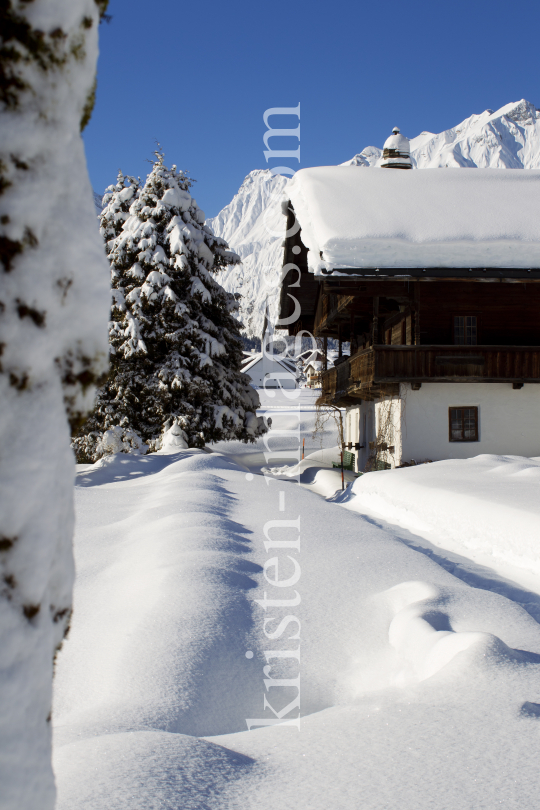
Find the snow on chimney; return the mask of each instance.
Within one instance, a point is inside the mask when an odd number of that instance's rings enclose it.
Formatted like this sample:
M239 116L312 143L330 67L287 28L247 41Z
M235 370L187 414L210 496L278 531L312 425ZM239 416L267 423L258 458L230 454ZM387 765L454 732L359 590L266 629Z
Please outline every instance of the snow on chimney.
M410 154L410 146L409 139L402 135L398 127L394 127L392 135L385 142L383 150L383 156L379 165L382 168L407 169L412 169Z

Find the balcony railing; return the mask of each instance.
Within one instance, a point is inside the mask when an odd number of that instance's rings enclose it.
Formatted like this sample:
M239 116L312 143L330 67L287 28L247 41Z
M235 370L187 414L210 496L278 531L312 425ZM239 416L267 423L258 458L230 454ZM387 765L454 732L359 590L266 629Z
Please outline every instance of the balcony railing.
M540 383L540 347L462 346L400 346L378 345L359 352L335 368L322 374L322 395L326 398L338 398L342 396L362 396L362 391L383 384L405 382L417 383L428 382L489 382Z

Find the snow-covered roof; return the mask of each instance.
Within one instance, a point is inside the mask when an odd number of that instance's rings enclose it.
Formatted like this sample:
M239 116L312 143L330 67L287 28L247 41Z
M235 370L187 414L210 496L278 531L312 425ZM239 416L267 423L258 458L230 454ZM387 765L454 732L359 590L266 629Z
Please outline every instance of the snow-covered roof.
M286 359L280 359L276 356L267 355L265 359L268 362L274 362L279 364L287 371L292 372L296 371L294 363ZM261 352L257 352L245 365L242 366L242 373L247 373L251 369L259 362L263 359Z
M318 362L319 366L324 360L324 353L317 349L315 350L309 350L297 356L302 359L305 364L306 370L310 365L314 367ZM328 367L334 366L333 358L338 356L338 351L328 351L327 360Z
M323 356L323 352L320 349L317 348L313 349L307 349L297 355L297 360L300 359L304 360L306 362L314 358L318 355Z
M293 206L301 229L301 239L308 249L308 268L317 275L330 270L353 268L540 268L540 170L489 169L385 171L374 168L360 171L354 165L305 169L298 171L287 187L287 195Z

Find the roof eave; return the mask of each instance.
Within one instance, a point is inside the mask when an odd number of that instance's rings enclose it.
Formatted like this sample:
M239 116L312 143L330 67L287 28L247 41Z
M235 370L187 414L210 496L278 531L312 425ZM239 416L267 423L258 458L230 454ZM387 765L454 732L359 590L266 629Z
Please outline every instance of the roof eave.
M334 268L330 270L322 270L320 278L336 277L342 275L350 276L372 280L379 280L391 278L412 279L433 279L456 280L461 281L471 279L494 279L502 281L523 280L527 281L540 280L540 268L512 268L448 267L411 268Z

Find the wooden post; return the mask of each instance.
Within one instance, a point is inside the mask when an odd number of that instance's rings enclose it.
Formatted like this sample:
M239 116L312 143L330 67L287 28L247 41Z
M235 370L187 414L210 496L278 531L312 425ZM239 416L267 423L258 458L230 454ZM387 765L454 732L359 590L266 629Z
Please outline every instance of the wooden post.
M344 442L343 419L342 414L340 409L335 406L332 407L337 411L339 420L340 445L341 455L341 470L342 486L342 490L344 490L344 470L343 466L344 458L343 460L344 446L345 442Z
M355 317L353 312L351 312L350 319L350 334L349 338L350 342L350 355L352 358L353 352L353 340L355 336L354 333L354 329Z
M374 345L378 344L379 340L379 296L373 296L373 313L372 336L372 344Z
M419 346L421 342L420 337L420 285L417 283L415 283L415 290L414 297L415 301L414 312L414 344Z
M341 358L342 356L342 326L340 322L338 325L338 357Z
M305 438L303 438L302 451L302 460L304 460L305 450Z
M323 339L323 350L324 354L323 363L323 367L324 371L328 371L328 340L326 335Z

